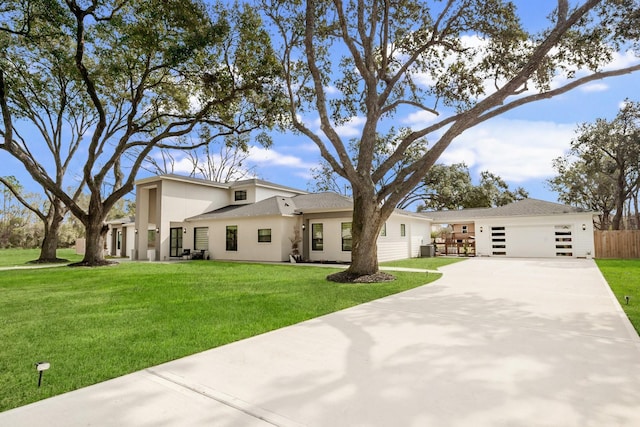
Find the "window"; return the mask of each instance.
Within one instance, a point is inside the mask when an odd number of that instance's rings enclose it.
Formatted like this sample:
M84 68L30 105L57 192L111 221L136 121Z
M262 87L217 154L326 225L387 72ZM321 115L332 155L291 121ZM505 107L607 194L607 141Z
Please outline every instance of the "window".
M405 237L406 235L406 228L405 224L400 224L400 233L401 237Z
M386 223L387 222L385 222L382 227L380 232L380 236L385 237L383 236L387 236Z
M247 191L245 190L239 190L234 192L234 200L237 201L242 201L247 200Z
M323 223L318 224L312 224L312 250L317 251L323 251Z
M117 232L117 250L119 250L121 249L122 237L122 233L119 229Z
M467 234L468 232L468 226L466 225L462 225L462 232L463 234Z
M196 251L209 250L208 227L195 227L194 230L194 250Z
M342 250L343 251L352 251L352 222L347 222L345 223L341 223Z
M170 257L178 257L182 255L183 247L183 231L182 227L177 227L173 228L170 228Z
M573 255L572 249L573 249L572 239L572 235L571 226L567 225L561 226L555 226L555 240L556 256L563 256L572 257Z
M238 246L237 241L238 227L234 225L235 226L227 226L226 229L226 250L229 251L237 251Z
M491 229L492 253L492 255L501 256L506 256L506 230L504 226L492 226Z
M258 242L268 243L272 241L271 236L271 229L258 229Z

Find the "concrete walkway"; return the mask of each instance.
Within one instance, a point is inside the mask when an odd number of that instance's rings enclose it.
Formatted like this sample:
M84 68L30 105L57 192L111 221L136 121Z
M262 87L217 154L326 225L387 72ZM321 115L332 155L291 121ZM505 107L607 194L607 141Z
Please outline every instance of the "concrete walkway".
M592 260L471 259L443 268L444 278L432 284L92 386L0 414L0 426L385 426L490 427L513 426L640 426L640 341Z

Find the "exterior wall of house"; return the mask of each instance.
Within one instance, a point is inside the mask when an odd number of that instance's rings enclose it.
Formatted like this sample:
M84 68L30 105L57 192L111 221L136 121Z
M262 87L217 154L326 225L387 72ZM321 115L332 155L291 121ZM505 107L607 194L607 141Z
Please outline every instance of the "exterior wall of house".
M208 227L208 254L210 259L221 260L278 262L288 261L292 243L290 239L294 233L293 229L296 224L301 227L298 217L276 217L235 218L195 221L186 223L188 240L183 240L185 248L193 249L193 227ZM227 250L226 241L227 226L237 226L237 250ZM258 229L271 229L271 242L258 242Z
M181 221L187 217L196 215L222 207L229 204L229 193L227 189L195 183L165 179L138 185L136 192L136 205L137 209L136 222L136 230L158 229L158 233L150 239L147 232L138 232L137 243L134 254L141 260L169 260L170 236L171 221Z
M425 245L430 243L431 222L425 219L416 218L402 215L394 214L386 221L386 236L379 236L378 241L378 260L381 262L416 257L420 256L420 246ZM405 236L401 235L402 224L404 224Z
M351 261L351 251L342 251L342 223L352 223L352 218L350 214L342 213L337 217L330 215L315 215L306 220L306 240L309 246L305 252L309 261L316 262L343 262L347 263ZM313 250L313 224L322 224L323 233L322 250Z
M267 187L257 185L251 181L243 185L234 185L233 188L229 190L229 204L245 204L254 203L276 196L291 197L302 193ZM246 191L246 200L236 200L235 194L239 191Z
M481 256L533 257L592 257L594 252L592 214L569 214L561 216L521 217L492 218L477 220L476 225L476 255Z
M474 223L468 223L463 224L452 224L452 233L453 233L457 236L463 235L464 234L468 234L472 236L475 234L475 227Z
M347 263L351 261L351 251L342 251L342 223L350 223L352 219L350 212L339 215L314 215L305 219L306 230L305 243L305 258L313 262L343 262ZM394 214L386 222L386 236L380 236L377 242L378 258L380 262L420 256L420 246L429 243L431 224L429 220ZM313 224L323 224L323 245L322 250L313 250L312 246L313 234ZM401 224L404 224L405 235L401 237Z

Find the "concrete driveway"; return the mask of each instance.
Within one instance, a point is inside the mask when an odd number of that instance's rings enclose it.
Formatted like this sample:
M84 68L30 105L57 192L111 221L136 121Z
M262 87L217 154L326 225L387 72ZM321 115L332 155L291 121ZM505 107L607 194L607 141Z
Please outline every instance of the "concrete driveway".
M433 284L202 353L0 414L1 426L282 426L563 426L640 426L640 341L592 260L538 260L477 258L443 268L444 277Z

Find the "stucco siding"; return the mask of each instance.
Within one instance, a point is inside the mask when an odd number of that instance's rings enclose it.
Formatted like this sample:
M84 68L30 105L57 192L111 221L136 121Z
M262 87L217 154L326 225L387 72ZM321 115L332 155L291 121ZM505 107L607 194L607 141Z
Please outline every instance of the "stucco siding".
M209 258L217 260L254 261L279 262L288 260L291 247L290 237L293 233L293 227L298 219L290 217L261 217L257 218L226 219L200 221L189 223L193 227L208 227L209 245ZM227 226L237 226L237 250L227 250L226 241ZM271 229L271 242L258 242L258 229Z
M341 223L352 223L352 218L348 216L339 218L315 218L309 221L309 225L306 231L308 234L309 243L313 241L313 224L323 224L323 241L321 250L314 250L310 243L309 257L310 261L317 262L333 261L342 262L351 262L351 251L342 251Z

